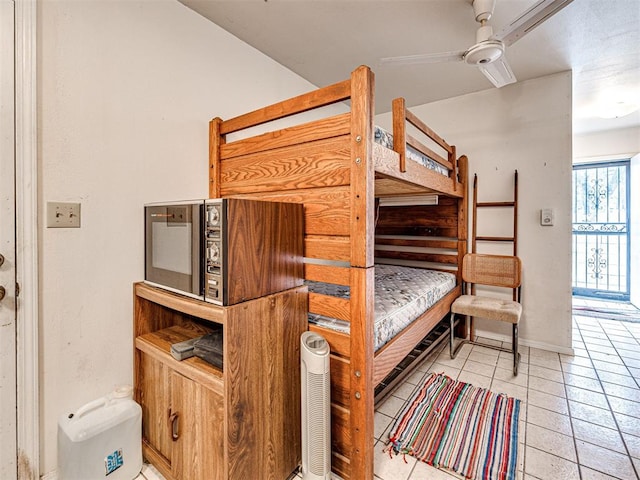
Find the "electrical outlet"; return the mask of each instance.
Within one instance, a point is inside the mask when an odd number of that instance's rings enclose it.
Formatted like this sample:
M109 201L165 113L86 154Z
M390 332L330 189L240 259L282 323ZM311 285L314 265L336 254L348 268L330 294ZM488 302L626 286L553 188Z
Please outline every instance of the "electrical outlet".
M47 228L80 228L80 203L71 203L49 202L47 204Z

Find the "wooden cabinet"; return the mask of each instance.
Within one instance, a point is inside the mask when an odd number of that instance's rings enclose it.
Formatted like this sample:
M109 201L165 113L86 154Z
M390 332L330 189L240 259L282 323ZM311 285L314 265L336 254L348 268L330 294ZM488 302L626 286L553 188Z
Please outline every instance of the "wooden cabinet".
M134 286L134 373L135 395L143 410L143 454L167 479L184 480L204 480L285 479L300 463L300 392L299 337L307 327L307 287L299 287L227 307L218 306L175 294L137 282ZM223 326L223 368L219 369L196 357L179 361L170 356L170 344L203 335L216 324Z

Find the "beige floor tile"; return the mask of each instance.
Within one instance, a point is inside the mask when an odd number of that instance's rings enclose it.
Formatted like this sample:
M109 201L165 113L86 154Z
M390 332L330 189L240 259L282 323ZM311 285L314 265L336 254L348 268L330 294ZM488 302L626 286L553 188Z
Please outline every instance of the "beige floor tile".
M632 388L638 388L639 386L638 382L630 375L622 375L614 373L601 371L598 374L602 382L612 383L613 384L620 385Z
M553 430L548 429L532 424L528 424L526 434L526 445L553 455L559 456L565 459L573 462L577 462L576 452L573 437L564 435Z
M563 398L547 394L539 391L532 390L528 392L528 404L533 405L565 415L568 414L568 409L567 400Z
M532 376L549 380L556 382L563 382L563 375L561 371L551 369L543 367L536 365L531 365L529 369L529 376Z
M529 375L529 389L540 391L546 393L560 397L566 397L565 388L564 384L556 382L542 378Z
M585 465L580 465L580 469L582 476L582 480L614 480L618 477L613 477L607 474L600 472L594 470L584 466Z
M587 421L576 419L574 418L572 422L575 438L589 443L593 443L604 448L626 454L626 449L618 430L594 424Z
M496 366L498 360L498 356L485 353L484 351L473 350L470 354L468 358L469 360L473 361L492 366Z
M621 431L637 436L640 436L640 418L633 416L625 415L620 413L614 412L613 414Z
M640 417L640 403L612 396L608 396L608 400L612 411L635 417Z
M536 365L538 366L547 368L555 370L562 371L561 364L559 357L555 358L546 358L540 357L530 356L529 362L530 366Z
M573 401L569 401L570 417L583 420L610 428L616 428L616 422L612 413L609 409L603 409L596 407Z
M441 364L436 362L429 368L428 372L431 373L431 372L438 373L443 373L454 379L456 379L459 373L460 373L460 369Z
M514 375L512 368L505 369L498 366L495 370L494 375L494 379L499 380L506 382L515 384L523 387L527 387L528 378L527 374L519 369L518 375Z
M629 453L632 457L640 459L640 437L623 432L622 435L625 443L628 449Z
M527 411L527 423L533 424L556 431L565 435L572 435L572 428L570 418L569 416L550 411L533 405L529 405Z
M468 372L473 373L491 378L493 375L495 370L495 366L483 363L479 363L470 359L464 364L463 372Z
M374 435L376 439L383 439L386 441L388 437L384 434L388 434L388 429L390 428L393 418L389 416L382 413L379 410L374 413Z
M512 397L517 398L526 402L527 400L527 388L517 385L513 383L505 382L498 380L494 379L491 384L491 390L496 393L502 393L508 396Z
M637 480L630 458L627 456L577 439L576 444L578 452L579 463L589 468L614 476L623 480Z
M568 385L566 385L567 397L568 399L583 403L588 405L595 406L601 408L608 408L608 404L605 395L600 393Z
M568 385L593 391L603 393L602 387L600 383L597 379L589 378L576 375L569 373L564 373L564 382Z
M604 391L608 396L612 396L636 402L640 402L640 389L634 387L632 388L611 383L603 382L602 385Z
M629 375L629 371L625 365L621 364L613 363L595 359L591 361L593 365L596 370L601 371L599 370L625 375Z
M570 373L576 375L593 379L598 379L598 375L595 369L591 367L587 366L565 363L563 363L562 366L564 374Z
M525 473L541 480L579 480L579 473L577 464L557 456L545 452L529 446L526 446L525 457Z
M399 411L405 404L405 400L393 395L387 397L383 402L377 409L375 410L386 415L392 418L395 418Z

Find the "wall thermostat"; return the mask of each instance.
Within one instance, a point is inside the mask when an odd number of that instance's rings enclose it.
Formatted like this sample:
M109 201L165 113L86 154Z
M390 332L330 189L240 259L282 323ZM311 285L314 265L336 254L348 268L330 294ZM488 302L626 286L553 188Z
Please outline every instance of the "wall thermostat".
M542 226L553 226L554 222L554 214L553 209L549 208L544 208L546 209L541 209L541 211L540 222Z

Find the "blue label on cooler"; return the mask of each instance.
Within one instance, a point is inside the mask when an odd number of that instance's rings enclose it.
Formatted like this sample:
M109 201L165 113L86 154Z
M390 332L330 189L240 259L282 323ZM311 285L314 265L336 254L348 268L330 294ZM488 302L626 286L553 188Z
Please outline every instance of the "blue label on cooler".
M109 455L105 458L105 466L106 472L105 476L107 476L122 466L124 462L123 460L122 449L118 449Z

